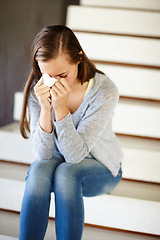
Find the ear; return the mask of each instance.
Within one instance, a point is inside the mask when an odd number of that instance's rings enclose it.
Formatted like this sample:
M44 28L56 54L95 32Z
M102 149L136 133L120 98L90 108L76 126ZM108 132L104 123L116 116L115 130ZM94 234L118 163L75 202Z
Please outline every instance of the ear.
M80 57L80 62L82 60L83 52L81 50L79 53Z

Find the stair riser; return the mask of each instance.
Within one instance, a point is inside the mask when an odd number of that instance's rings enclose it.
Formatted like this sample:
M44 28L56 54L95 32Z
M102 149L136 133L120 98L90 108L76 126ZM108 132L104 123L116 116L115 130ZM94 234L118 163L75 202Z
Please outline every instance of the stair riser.
M84 198L85 210L85 222L88 223L108 227L115 228L132 231L146 233L151 234L160 235L160 217L160 203L156 202L134 199L109 195L104 195L91 198ZM0 178L0 192L3 193L0 199L0 208L19 212L21 207L21 203L25 187L25 182L13 180L6 179ZM55 217L54 196L52 193L52 196L50 214L51 217Z

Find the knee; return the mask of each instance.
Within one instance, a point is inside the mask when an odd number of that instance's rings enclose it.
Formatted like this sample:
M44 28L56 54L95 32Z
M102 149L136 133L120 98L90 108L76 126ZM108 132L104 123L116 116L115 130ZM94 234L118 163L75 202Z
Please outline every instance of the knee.
M36 160L31 166L27 174L26 179L27 185L31 191L31 188L33 193L35 189L37 193L38 190L38 188L40 193L41 191L46 189L46 190L51 188L53 184L53 175L51 169L51 160Z
M57 168L55 172L55 175L54 180L58 182L66 182L70 179L73 178L73 171L72 164L67 163L63 163L61 164L57 167Z
M67 192L68 193L72 192L77 185L78 181L77 171L75 171L75 164L63 163L57 167L57 168L55 172L54 179L54 191L62 191L63 193Z
M43 169L43 165L42 161L37 160L31 166L26 178L26 184L24 196L25 196L25 200L31 202L29 203L33 203L33 202L38 204L40 202L45 199L49 199L50 198L50 194L52 191L52 185L51 181L49 181L47 177L44 176L45 174L45 172L41 169ZM45 175L47 176L47 174Z
M48 164L49 166L49 161L47 160L37 160L35 161L34 161L30 167L29 171L28 171L26 179L29 177L35 177L33 178L39 177L43 177L47 175L48 175L47 172L49 167Z

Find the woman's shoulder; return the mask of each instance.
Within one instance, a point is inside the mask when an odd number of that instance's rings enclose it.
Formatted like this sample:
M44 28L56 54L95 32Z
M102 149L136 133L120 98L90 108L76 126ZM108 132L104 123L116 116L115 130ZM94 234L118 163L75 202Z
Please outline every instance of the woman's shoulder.
M94 84L95 92L99 95L105 98L112 97L114 97L115 95L116 99L119 95L118 89L114 82L112 81L108 75L99 73L97 72L95 75L94 80Z

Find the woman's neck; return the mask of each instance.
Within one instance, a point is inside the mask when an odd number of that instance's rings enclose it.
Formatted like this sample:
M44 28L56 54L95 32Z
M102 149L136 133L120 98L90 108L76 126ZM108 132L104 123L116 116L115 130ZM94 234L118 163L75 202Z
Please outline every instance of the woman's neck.
M79 79L76 79L74 83L71 87L71 93L82 91L82 92L86 90L88 85L88 82L84 82L82 85Z

